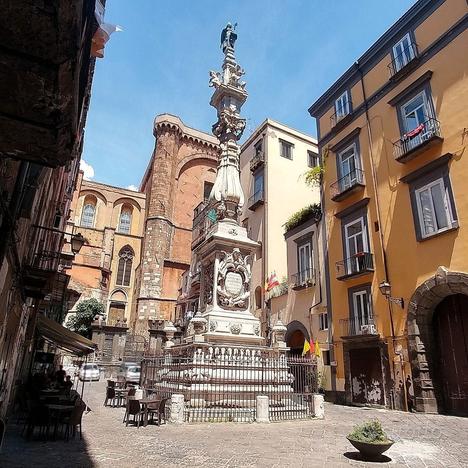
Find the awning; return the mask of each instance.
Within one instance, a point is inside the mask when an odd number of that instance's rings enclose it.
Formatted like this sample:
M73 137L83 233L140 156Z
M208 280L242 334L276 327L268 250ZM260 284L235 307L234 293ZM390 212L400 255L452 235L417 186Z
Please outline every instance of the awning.
M58 323L48 318L41 314L39 314L37 318L37 331L46 339L54 343L58 347L68 351L79 356L86 355L94 352L97 346L94 342L64 327Z

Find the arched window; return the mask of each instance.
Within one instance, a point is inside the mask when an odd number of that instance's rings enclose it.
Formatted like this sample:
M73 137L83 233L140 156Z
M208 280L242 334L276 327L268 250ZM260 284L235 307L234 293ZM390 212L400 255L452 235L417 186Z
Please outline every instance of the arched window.
M86 198L85 203L82 212L81 220L80 224L82 227L86 227L90 228L94 227L94 223L95 213L96 207L92 200Z
M120 250L116 284L123 286L129 286L131 276L132 264L134 253L130 246L125 246Z
M122 207L119 220L118 231L120 233L126 234L130 234L131 232L132 212L131 208L127 207Z

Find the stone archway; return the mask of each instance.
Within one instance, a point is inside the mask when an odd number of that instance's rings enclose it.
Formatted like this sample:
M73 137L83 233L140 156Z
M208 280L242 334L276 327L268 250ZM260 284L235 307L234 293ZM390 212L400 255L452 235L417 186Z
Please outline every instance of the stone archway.
M436 347L432 322L435 309L444 298L456 294L468 295L468 274L461 272L452 272L443 267L439 267L434 276L424 282L417 288L409 302L407 320L408 348L414 386L415 405L417 411L433 413L439 412L441 408L441 388L435 371Z
M304 324L299 321L295 320L288 323L285 338L287 345L290 349L290 354L301 354L303 349L304 341L306 338L310 343L310 336L308 331Z

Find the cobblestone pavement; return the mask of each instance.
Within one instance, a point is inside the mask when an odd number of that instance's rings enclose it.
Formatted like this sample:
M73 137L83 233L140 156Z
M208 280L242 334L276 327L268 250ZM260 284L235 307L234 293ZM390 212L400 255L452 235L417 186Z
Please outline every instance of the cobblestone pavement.
M57 441L24 441L19 435L19 427L9 426L5 443L0 458L0 467L140 467L144 466L163 467L292 467L397 466L420 467L455 467L468 466L468 419L438 415L409 414L382 410L355 408L325 404L326 420L316 420L259 424L241 424L231 423L149 426L145 428L127 427L121 422L125 411L121 408L104 408L102 404L104 399L105 384L101 382L87 385L85 398L92 411L83 416L83 440ZM389 434L396 442L381 463L366 463L357 459L355 451L345 437L355 424L370 418L378 418Z

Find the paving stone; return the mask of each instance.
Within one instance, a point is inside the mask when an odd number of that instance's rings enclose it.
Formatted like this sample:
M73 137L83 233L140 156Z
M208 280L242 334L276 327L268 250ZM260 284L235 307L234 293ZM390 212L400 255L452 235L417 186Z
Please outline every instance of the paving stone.
M379 466L412 467L467 466L468 454L468 419L437 415L414 414L381 410L357 408L325 404L325 420L278 422L267 424L249 424L223 423L150 426L138 428L122 424L124 410L120 408L107 408L102 405L105 392L105 383L86 385L85 398L92 411L83 417L83 440L57 441L24 441L20 435L21 427L8 425L6 440L0 458L0 467L26 467L43 468L65 467L94 468L109 467L113 468L143 466L224 468L291 467L375 467ZM388 452L389 461L381 463L362 462L345 437L357 423L374 418L379 419L386 430L396 442Z

